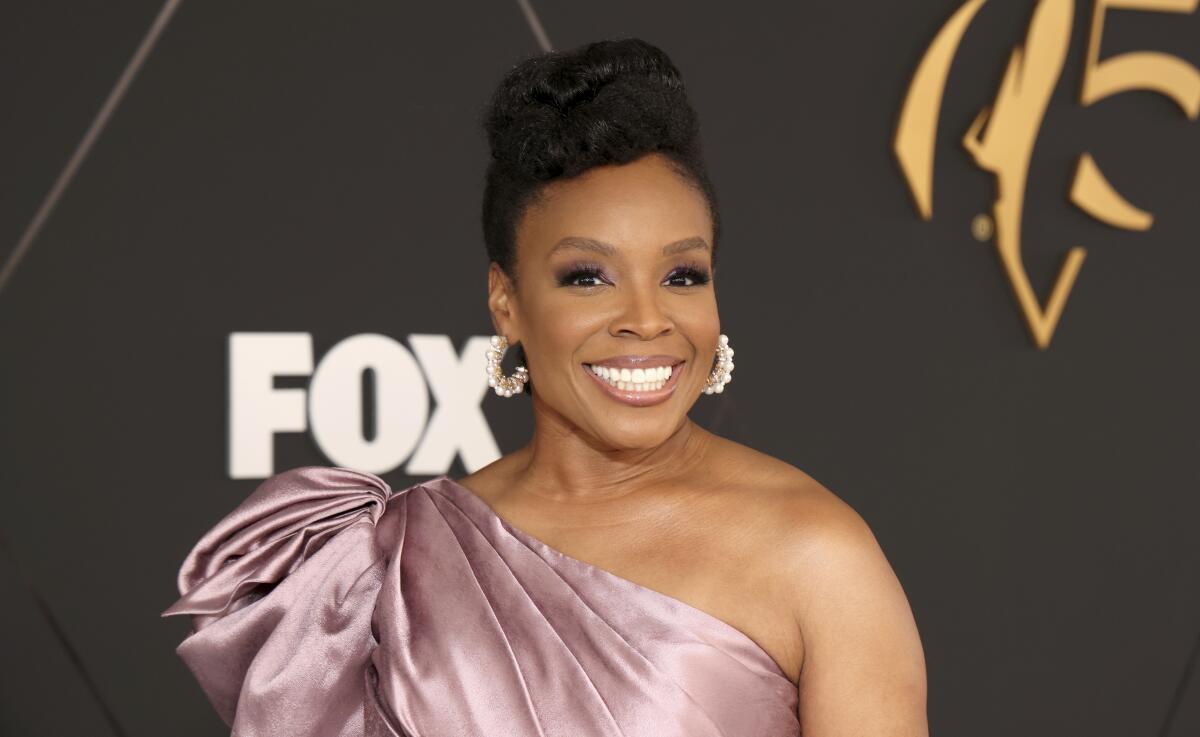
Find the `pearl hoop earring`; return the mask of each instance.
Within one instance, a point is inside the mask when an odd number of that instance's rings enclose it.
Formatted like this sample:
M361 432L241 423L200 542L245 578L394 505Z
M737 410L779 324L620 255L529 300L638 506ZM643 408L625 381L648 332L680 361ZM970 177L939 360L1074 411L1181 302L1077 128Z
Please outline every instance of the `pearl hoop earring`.
M728 336L721 333L717 348L717 361L703 388L703 394L723 393L725 387L731 380L731 374L734 368L733 358L734 350L730 347Z
M508 342L506 336L492 335L490 341L490 347L485 354L487 359L486 370L488 377L488 386L493 387L497 396L508 397L521 393L530 376L525 366L517 366L512 376L505 376L500 365L501 360L508 348Z

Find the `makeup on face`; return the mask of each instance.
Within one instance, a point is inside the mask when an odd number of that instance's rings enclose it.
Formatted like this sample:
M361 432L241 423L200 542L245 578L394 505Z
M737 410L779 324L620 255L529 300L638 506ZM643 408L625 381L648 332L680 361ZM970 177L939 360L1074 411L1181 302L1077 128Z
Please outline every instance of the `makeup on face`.
M526 287L520 293L526 344L536 346L533 361L542 373L542 398L575 423L592 429L621 444L651 442L652 435L676 425L675 414L686 413L689 402L671 401L680 383L689 395L700 378L686 364L709 354L697 347L714 341L720 326L715 303L711 216L706 200L664 160L653 156L618 167L594 168L581 176L547 185L537 205L528 210L516 229L524 250L518 259ZM627 413L616 423L600 423L619 407L658 409Z
M580 364L585 371L605 394L615 400L632 406L645 407L663 402L673 394L684 362L680 357L658 354L654 355L625 355L609 357L595 362Z
M613 284L615 280L600 263L582 261L574 261L559 268L555 275L555 283L561 287L587 288ZM681 287L701 286L708 283L711 277L707 268L698 262L686 261L673 268L664 278L664 286Z

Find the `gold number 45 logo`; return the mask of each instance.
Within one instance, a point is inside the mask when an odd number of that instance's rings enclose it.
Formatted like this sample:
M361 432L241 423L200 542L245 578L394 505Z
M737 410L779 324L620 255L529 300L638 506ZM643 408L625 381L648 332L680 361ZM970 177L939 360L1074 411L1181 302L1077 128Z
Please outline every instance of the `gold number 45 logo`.
M963 144L980 168L995 174L997 193L993 208L996 248L1032 336L1039 349L1047 348L1087 251L1076 245L1069 250L1044 309L1032 289L1021 255L1021 220L1030 158L1050 96L1059 79L1069 43L1075 0L1038 0L1023 47L1014 48L994 103L982 109L964 135ZM1146 51L1125 53L1100 61L1099 52L1106 9L1123 9L1179 13L1194 13L1200 0L1095 0L1080 101L1084 107L1125 90L1151 90L1171 98L1193 121L1200 112L1200 71L1190 64L1169 54ZM932 219L933 156L942 97L950 65L965 31L986 0L968 0L943 26L921 60L904 102L893 146L920 215L926 220ZM1071 201L1091 216L1110 225L1131 230L1146 230L1152 225L1153 215L1131 204L1111 186L1092 157L1086 151L1080 155L1070 193Z

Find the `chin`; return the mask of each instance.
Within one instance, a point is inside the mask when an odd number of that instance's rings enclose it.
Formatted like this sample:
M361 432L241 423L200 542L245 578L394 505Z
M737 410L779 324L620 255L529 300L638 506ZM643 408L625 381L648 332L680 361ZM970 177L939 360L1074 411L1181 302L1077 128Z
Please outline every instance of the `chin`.
M605 445L614 449L629 450L647 450L657 447L667 441L678 429L681 419L672 413L662 412L660 417L652 419L620 418L626 412L618 410L601 414L591 423L596 437Z

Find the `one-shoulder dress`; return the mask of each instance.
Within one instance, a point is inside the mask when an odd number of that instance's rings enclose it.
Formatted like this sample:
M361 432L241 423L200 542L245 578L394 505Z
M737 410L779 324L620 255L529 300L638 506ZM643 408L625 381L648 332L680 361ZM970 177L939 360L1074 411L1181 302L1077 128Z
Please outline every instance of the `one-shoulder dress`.
M303 466L272 475L196 543L178 571L180 598L161 615L191 615L191 630L176 650L235 737L797 737L800 733L797 688L759 644L731 624L686 603L565 554L508 524L477 494L444 475L395 492L377 475L339 467Z

